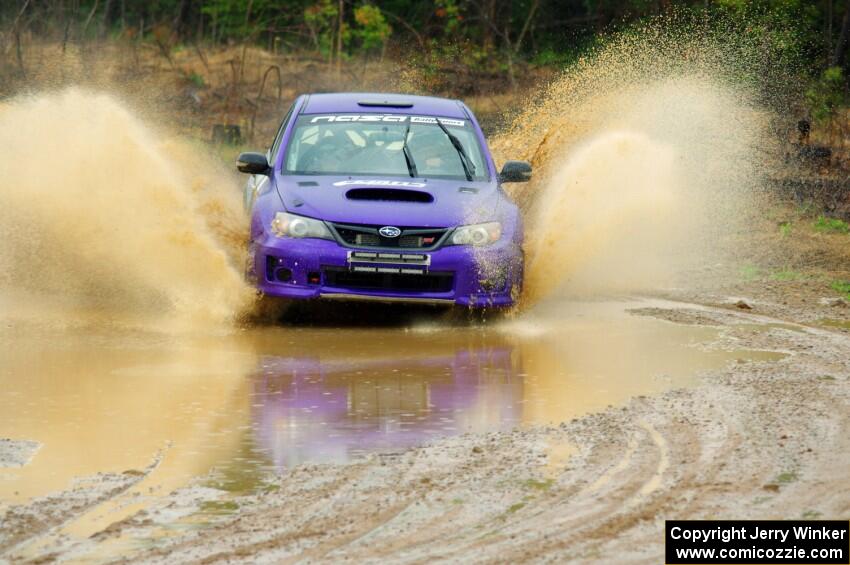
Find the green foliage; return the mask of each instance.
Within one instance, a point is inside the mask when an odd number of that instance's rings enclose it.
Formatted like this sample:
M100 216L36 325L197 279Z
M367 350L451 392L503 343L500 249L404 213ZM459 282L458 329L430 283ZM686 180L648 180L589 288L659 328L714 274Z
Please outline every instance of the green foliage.
M825 69L819 78L806 90L806 98L813 117L816 121L823 122L833 117L837 109L846 103L845 81L842 69L838 67L830 67Z
M530 60L532 64L540 66L548 66L565 67L574 63L580 58L580 51L559 51L552 47L546 47L533 55Z
M762 270L758 267L754 265L745 265L740 268L740 275L743 280L748 281L752 281L760 278L762 274Z
M338 12L337 3L332 0L319 0L318 2L307 7L303 12L304 22L314 43L314 47L324 55L330 54L333 50L333 44L335 27L335 23L338 19Z
M367 53L383 49L393 30L378 6L370 4L363 4L354 8L352 15L353 22L349 23L344 20L342 24L342 37L343 57L348 48L355 47L360 53ZM316 50L326 56L335 51L334 41L338 32L339 18L338 3L334 0L321 0L306 7L303 14L305 24Z
M392 31L391 27L378 7L368 4L364 4L354 9L354 19L357 26L352 31L353 37L358 40L361 48L365 51L370 51L383 48Z
M536 480L538 479L528 479L523 482L523 484L526 488L531 489L545 491L549 490L554 484L554 480L552 479Z
M817 319L816 324L823 327L832 328L837 328L842 330L846 330L850 331L850 321L846 320L835 319L827 318L822 318L818 320ZM826 377L820 377L821 380L835 380L835 377L824 376ZM850 300L850 292L846 296L847 299Z
M850 299L850 281L835 281L831 284L831 288L837 292L844 294L846 298Z
M58 11L56 2L29 2L23 20L29 32L64 37L67 28L72 41L95 37L152 38L168 46L198 42L274 44L279 40L284 49L303 50L330 56L340 38L344 55L391 51L407 58L420 57L435 70L465 66L482 72L514 71L517 65L567 66L600 43L601 31L621 30L658 18L664 24L688 32L687 14L693 22L722 22L716 34L721 39L735 34L748 37L737 60L759 62L746 70L749 76L769 84L787 84L796 96L804 95L816 121L832 118L836 109L847 103L846 85L850 56L842 67L827 68L838 40L844 11L850 8L850 0L678 0L674 2L653 0L514 0L510 2L459 0L346 0L340 28L339 0L157 0L117 3L100 0L76 0ZM0 34L16 19L22 2L0 2ZM168 42L155 32L159 27L166 32Z
M798 46L809 46L820 42L822 37L822 20L825 14L823 9L810 0L714 0L713 4L720 10L731 14L747 22L751 26L758 26L763 32L778 33L784 36L783 42L796 44Z
M778 281L793 281L802 279L804 276L803 274L788 267L784 267L783 269L778 270L771 273L771 279Z
M268 18L274 4L273 0L205 0L200 9L202 14L208 16L220 35L230 37L243 37L256 34L263 26L264 22ZM250 4L250 13L248 12Z
M211 514L231 514L239 510L239 504L230 500L206 500L201 502L200 507L201 512Z
M814 229L817 231L827 233L837 233L846 234L850 233L850 224L839 219L821 216L814 222Z
M444 34L451 37L459 35L461 31L461 26L464 19L457 0L435 0L435 15L443 22Z
M206 86L205 80L202 75L193 72L187 77L189 81L197 87L202 88Z

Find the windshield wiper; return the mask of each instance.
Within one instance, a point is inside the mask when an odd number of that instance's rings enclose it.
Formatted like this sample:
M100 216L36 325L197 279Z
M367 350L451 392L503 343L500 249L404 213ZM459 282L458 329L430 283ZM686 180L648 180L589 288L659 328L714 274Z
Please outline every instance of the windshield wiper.
M409 173L412 178L417 176L417 169L413 158L408 145L408 139L410 131L411 125L408 121L406 128L404 136L403 145L402 149L406 162Z
M471 161L459 139L450 132L442 123L439 118L435 118L438 125L449 139L453 146L457 152L467 180L472 181L475 170L475 166Z

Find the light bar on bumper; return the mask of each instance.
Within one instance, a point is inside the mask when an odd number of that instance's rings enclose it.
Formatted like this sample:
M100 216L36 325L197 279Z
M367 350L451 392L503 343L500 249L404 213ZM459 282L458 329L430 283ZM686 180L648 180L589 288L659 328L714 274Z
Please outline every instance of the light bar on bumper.
M347 252L347 262L351 270L362 272L399 273L404 274L422 274L427 272L431 262L431 255L423 254L380 252L351 251Z
M424 274L427 272L423 269L415 269L403 268L387 267L365 266L352 266L352 270L356 272L372 272L392 274Z

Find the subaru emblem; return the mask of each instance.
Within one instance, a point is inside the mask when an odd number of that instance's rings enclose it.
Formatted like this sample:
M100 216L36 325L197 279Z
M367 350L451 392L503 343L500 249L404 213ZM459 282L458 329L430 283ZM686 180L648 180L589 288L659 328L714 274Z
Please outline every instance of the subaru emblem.
M397 237L401 234L401 230L397 227L391 226L384 226L378 230L380 235L387 238L393 238Z

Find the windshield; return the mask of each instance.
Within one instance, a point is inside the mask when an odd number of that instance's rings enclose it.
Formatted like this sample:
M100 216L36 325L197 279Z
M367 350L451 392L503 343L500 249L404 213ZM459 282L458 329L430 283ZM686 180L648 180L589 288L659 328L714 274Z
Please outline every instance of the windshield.
M292 174L339 175L382 175L483 181L489 178L481 148L471 124L468 120L439 118L446 131L441 128L434 117L387 114L331 114L327 115L307 115L299 117L288 146L284 163L284 172ZM460 143L456 146L451 137Z

